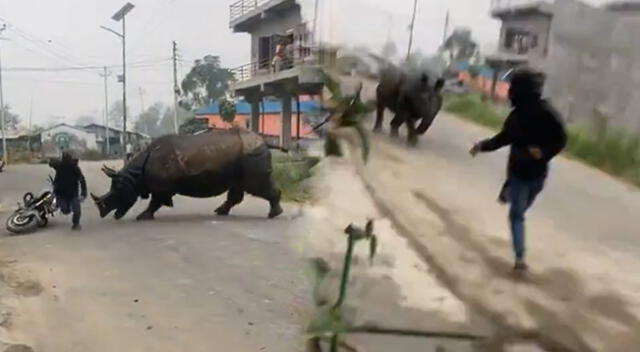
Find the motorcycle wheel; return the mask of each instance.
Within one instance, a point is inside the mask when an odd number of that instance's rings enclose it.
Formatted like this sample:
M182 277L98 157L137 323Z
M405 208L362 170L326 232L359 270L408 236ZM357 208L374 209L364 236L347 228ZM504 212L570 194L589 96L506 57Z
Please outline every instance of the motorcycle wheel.
M38 222L34 214L24 216L19 212L15 212L7 219L6 226L7 230L13 233L17 234L21 234L26 233L32 231L38 227Z

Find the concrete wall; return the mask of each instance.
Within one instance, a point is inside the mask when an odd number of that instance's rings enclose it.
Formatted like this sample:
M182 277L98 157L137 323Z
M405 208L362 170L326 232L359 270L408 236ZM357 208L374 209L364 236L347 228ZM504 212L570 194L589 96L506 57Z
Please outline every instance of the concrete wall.
M258 61L259 49L259 41L260 37L269 36L276 34L284 35L286 31L295 27L301 23L302 19L299 7L296 7L283 13L278 13L278 15L267 16L267 17L261 20L260 25L251 31L251 61L253 62Z
M640 24L628 23L616 15L573 0L557 0L555 7L551 30L549 54L545 64L545 70L548 75L545 93L570 123L585 125L601 130L602 125L640 134L640 47L637 42L640 37Z

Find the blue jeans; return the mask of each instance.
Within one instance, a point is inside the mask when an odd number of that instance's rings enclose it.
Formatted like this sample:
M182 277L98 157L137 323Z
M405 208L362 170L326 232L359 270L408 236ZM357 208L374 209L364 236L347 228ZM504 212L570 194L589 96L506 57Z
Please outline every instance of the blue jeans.
M81 213L81 209L80 200L77 196L71 199L57 198L56 201L61 211L65 216L72 212L73 213L72 217L72 221L73 225L78 225L80 221Z
M545 176L533 179L524 179L512 176L510 178L510 198L511 206L509 216L511 227L513 246L515 254L516 260L523 260L525 252L525 213L533 203L537 196L544 187Z

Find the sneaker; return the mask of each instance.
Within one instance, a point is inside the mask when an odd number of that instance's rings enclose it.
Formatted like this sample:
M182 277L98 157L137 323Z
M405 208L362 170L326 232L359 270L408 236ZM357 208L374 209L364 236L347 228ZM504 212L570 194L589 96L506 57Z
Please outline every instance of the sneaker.
M78 231L82 230L82 226L79 224L75 224L72 226L72 230L77 231Z
M520 260L517 260L514 266L514 271L519 272L524 272L528 271L529 267L524 261Z

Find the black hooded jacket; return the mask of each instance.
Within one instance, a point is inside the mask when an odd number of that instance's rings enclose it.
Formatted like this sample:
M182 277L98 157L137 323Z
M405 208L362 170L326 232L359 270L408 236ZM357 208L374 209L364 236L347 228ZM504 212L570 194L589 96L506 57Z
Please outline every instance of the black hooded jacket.
M78 160L64 155L62 159L53 159L49 162L49 166L53 168L56 172L56 174L53 182L54 190L54 194L58 197L65 199L72 199L78 196L78 190L81 190L82 197L86 197L87 193L87 188L84 176L78 164Z
M546 176L550 160L563 150L567 141L566 131L559 115L549 103L542 99L536 99L515 107L507 118L501 131L495 136L480 143L480 150L485 151L492 151L507 145L511 146L508 165L508 174L524 179L531 179ZM532 157L528 150L531 146L540 148L542 152L542 158L537 160Z

